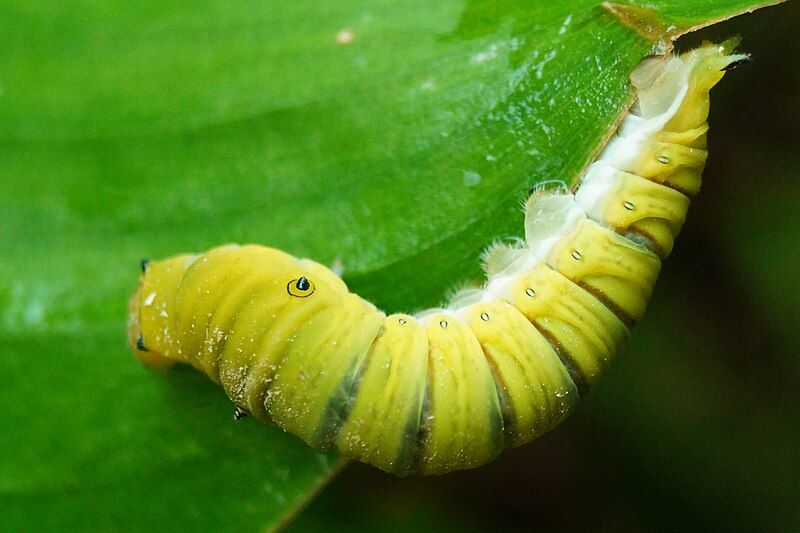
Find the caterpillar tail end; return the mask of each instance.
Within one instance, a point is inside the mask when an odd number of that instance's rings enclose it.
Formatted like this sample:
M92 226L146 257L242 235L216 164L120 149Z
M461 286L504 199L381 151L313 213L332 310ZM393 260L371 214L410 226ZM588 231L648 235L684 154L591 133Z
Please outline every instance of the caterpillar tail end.
M651 57L642 62L631 75L631 82L636 87L641 118L652 121L657 130L672 131L685 131L705 123L708 113L708 91L721 80L725 72L750 60L750 55L734 52L735 47L739 45L739 38L732 38L718 44L705 42L701 47L680 55L671 55L664 57Z
M708 42L704 42L702 46L682 56L689 60L697 60L697 65L694 70L695 83L706 90L714 86L722 77L725 71L731 70L751 60L751 56L746 53L738 53L734 51L740 43L739 37L734 37L717 44Z

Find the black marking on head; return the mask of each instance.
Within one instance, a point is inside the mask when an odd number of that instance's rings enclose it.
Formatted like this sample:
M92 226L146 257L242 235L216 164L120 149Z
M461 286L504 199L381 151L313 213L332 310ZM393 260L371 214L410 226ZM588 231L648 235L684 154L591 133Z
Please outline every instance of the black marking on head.
M251 414L249 410L243 408L237 405L236 405L234 410L233 417L235 421L239 421L247 417Z
M297 281L296 286L299 290L304 291L309 289L310 287L310 283L307 278L303 277L300 277Z
M142 258L140 261L140 268L142 273L146 273L147 272L147 268L149 264L150 260L146 258Z
M729 71L734 69L743 64L750 62L752 58L748 53L742 57L730 63L726 66L721 69L723 71Z
M144 352L145 352L149 351L146 347L144 343L143 337L141 334L137 339L137 341L136 345L138 350Z

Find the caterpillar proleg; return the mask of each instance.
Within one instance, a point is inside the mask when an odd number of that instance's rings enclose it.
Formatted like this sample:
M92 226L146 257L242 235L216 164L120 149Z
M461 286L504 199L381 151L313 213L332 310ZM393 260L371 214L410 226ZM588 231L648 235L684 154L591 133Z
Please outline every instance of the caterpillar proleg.
M733 43L703 46L685 54L646 59L630 76L639 98L610 143L588 169L575 190L535 191L525 205L525 239L514 245L495 245L483 257L488 280L482 288L458 291L445 307L414 314L386 314L350 291L337 275L318 263L263 246L222 246L201 254L142 263L143 272L129 308L129 344L138 358L154 368L166 368L177 362L192 365L221 385L236 407L237 417L252 416L274 423L321 451L331 450L399 475L436 474L478 466L492 460L502 449L531 441L562 421L605 370L634 325L642 317L661 266L684 222L690 197L698 192L705 159L709 89L721 79L726 69L747 57L732 51Z

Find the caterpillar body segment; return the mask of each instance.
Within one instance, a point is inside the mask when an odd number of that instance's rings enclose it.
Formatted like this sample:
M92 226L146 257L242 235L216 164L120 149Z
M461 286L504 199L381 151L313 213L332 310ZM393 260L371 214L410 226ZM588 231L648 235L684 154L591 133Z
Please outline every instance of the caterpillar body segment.
M603 220L613 230L636 242L648 244L660 258L665 258L671 252L675 239L685 220L689 199L685 194L639 176L618 170L608 165L599 165L593 169L593 180L577 192L577 200L580 204L588 196L587 216L595 220ZM606 192L599 201L592 202L593 188Z
M223 246L199 255L186 255L143 264L143 273L130 305L129 342L135 354L148 365L162 370L177 362L192 365L220 384L240 412L275 423L320 450L331 450L399 475L434 474L478 466L491 460L504 448L529 442L559 424L598 380L643 313L662 263L684 222L690 197L698 192L706 153L708 91L722 76L725 69L746 57L731 53L731 44L707 45L683 55L648 59L631 76L638 93L638 107L623 121L617 135L588 169L575 191L534 192L525 207L525 239L512 246L495 244L483 257L488 279L484 287L460 290L446 307L413 314L386 314L353 293L328 267L263 246Z
M430 415L428 388L429 343L426 329L414 316L397 314L386 318L362 367L358 392L352 402L352 408L339 433L336 446L344 455L361 457L363 461L402 475L408 474L418 469L417 461L419 456L421 421Z
M628 334L628 328L598 299L546 264L541 264L516 279L510 286L507 295L509 303L518 309L548 341L566 370L578 392L585 393L596 381L604 368L617 351Z

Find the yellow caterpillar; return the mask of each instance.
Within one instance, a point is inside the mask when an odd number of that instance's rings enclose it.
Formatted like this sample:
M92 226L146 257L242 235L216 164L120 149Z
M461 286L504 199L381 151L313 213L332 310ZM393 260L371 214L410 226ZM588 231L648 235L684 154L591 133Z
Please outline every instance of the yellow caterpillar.
M721 79L724 71L748 57L732 53L732 43L704 46L680 56L649 58L630 77L638 93L638 106L623 122L617 135L587 171L574 194L567 191L533 194L525 208L525 242L517 246L495 246L485 254L487 281L484 288L460 291L445 308L388 316L355 294L328 267L263 246L222 246L200 255L183 255L146 265L130 307L129 340L137 357L154 368L166 368L176 362L190 364L221 384L241 415L250 413L300 437L317 450L332 450L396 474L435 474L478 466L491 460L504 448L528 442L559 424L599 377L643 313L660 267L683 223L691 194L698 192L705 158L709 89Z

